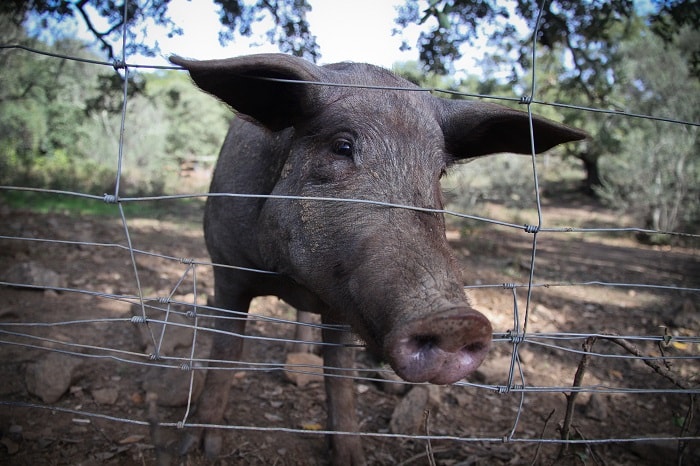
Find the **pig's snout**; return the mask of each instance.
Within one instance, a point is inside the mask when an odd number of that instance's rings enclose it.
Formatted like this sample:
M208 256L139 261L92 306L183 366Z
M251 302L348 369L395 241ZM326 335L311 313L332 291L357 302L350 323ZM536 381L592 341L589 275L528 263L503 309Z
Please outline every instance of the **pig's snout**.
M450 384L456 382L475 371L484 360L489 350L492 334L492 327L487 318L477 311L467 308L456 308L410 321L405 325L393 331L387 336L385 350L390 363L398 375L408 382L428 382L436 384Z

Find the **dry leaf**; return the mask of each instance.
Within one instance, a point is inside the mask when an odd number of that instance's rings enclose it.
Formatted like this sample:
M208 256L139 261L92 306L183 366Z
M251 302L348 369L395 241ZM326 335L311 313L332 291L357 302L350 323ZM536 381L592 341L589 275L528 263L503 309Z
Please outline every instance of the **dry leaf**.
M118 441L118 444L123 445L136 443L144 439L144 435L140 435L134 434L126 437Z

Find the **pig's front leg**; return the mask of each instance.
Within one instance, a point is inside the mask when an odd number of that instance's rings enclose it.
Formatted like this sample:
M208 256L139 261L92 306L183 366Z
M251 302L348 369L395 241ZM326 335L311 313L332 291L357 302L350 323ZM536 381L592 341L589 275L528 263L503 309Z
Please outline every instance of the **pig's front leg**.
M354 368L354 349L350 347L339 346L351 341L347 332L328 329L324 327L322 333L324 343L332 344L323 348L324 368L328 418L328 429L333 431L352 432L358 432L358 427L354 381L350 377L354 373L347 370ZM330 435L331 460L333 465L365 465L365 460L360 436L343 435ZM323 317L323 324L329 324L328 320Z
M230 370L209 370L206 375L205 389L199 397L196 414L196 423L219 425L223 423L223 418L228 402L232 377ZM205 455L210 458L215 458L220 455L223 441L221 429L187 430L181 441L179 453L183 455L198 447L201 441ZM240 360L243 347L243 338L225 333L214 333L210 358L216 361L236 361ZM238 295L218 284L227 282L219 278L225 273L214 271L217 278L214 304L219 308L237 311L247 311L251 299L240 299ZM215 329L240 335L244 335L246 322L245 318L235 319L216 319Z

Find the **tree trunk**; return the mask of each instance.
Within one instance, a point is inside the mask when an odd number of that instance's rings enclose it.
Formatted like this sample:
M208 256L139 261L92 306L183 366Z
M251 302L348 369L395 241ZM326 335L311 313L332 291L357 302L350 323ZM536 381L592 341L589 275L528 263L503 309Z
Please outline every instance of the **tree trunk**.
M602 183L598 166L598 156L590 153L583 153L579 155L579 157L583 164L586 173L586 177L584 181L583 191L587 194L593 196L596 194L595 189L603 184Z

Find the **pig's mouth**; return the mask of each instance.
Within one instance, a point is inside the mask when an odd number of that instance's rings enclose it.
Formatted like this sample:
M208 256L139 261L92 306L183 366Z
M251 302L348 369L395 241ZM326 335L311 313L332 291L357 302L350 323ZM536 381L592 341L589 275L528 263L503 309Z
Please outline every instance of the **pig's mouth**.
M411 321L390 333L385 340L385 354L392 367L399 376L408 382L428 382L436 384L450 384L458 381L474 372L484 360L489 350L492 334L492 327L487 318L480 313L470 308L456 308Z

